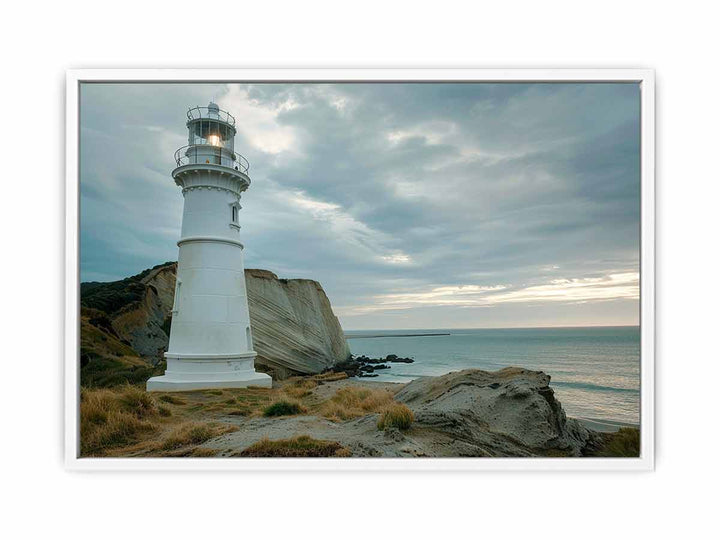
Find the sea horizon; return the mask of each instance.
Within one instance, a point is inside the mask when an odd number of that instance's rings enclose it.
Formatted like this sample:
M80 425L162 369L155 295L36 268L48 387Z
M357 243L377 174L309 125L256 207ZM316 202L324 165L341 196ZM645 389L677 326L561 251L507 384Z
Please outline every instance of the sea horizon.
M618 324L616 325L562 325L556 326L552 325L538 326L511 326L493 327L489 326L479 327L458 327L444 328L440 327L426 328L404 328L382 329L343 329L343 333L354 332L410 332L433 331L471 330L476 330L531 329L552 329L575 328L639 328L641 324Z
M532 327L516 328L439 328L347 331L346 336L352 354L384 359L389 354L413 358L415 362L407 364L389 363L390 368L378 371L374 381L406 383L423 376L440 376L450 372L466 369L480 369L492 372L512 365L547 373L551 378L551 386L570 417L635 425L639 423L640 357L640 325L618 325L614 326Z

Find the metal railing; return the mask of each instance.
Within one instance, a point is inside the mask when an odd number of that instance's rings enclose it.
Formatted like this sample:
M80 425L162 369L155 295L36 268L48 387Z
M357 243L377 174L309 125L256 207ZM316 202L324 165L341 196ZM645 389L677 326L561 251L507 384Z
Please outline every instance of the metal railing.
M188 120L206 119L219 120L234 126L236 121L234 116L228 112L221 109L211 109L207 107L202 107L196 106L188 110L187 113Z
M235 153L228 154L227 150L224 153L222 147L207 145L187 145L178 149L175 153L175 160L178 167L193 164L212 164L230 168L248 175L250 165L247 159L242 155Z

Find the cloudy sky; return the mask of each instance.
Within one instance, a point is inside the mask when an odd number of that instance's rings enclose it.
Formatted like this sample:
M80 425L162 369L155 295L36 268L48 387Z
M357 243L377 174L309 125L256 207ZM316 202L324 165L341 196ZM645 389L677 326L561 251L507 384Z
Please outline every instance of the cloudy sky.
M267 268L282 277L313 278L322 284L345 329L385 329L614 325L639 323L640 90L636 84L482 84L194 84L84 84L81 89L81 281L117 280L176 257L184 199L171 177L174 151L187 143L185 112L189 106L206 105L212 99L237 118L236 150L249 159L252 185L243 196L242 227L247 268Z

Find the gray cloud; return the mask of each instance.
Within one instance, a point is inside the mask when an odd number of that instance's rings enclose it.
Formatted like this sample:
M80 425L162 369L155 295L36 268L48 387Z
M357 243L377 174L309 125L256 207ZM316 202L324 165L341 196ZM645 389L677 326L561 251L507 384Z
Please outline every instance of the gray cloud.
M315 278L323 284L346 328L408 328L637 323L637 276L639 265L639 88L632 84L410 84L84 85L81 92L81 279L115 280L176 256L183 199L170 177L173 151L186 143L184 116L187 107L214 99L237 116L239 129L235 148L250 159L253 184L243 198L242 218L247 266L267 268L283 276ZM502 291L467 295L473 288L503 287Z

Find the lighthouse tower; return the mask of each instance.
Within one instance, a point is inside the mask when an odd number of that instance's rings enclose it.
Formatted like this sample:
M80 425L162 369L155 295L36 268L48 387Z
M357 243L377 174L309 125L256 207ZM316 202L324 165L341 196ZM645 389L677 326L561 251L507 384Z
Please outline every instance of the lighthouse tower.
M147 383L147 390L181 391L185 390L255 386L271 387L272 381L269 375L256 372L247 297L239 219L241 193L250 186L249 161L234 152L235 118L212 102L206 107L194 107L187 112L188 144L175 153L176 167L172 173L175 183L182 188L184 203L175 294L167 359L167 369L164 375L151 378Z

